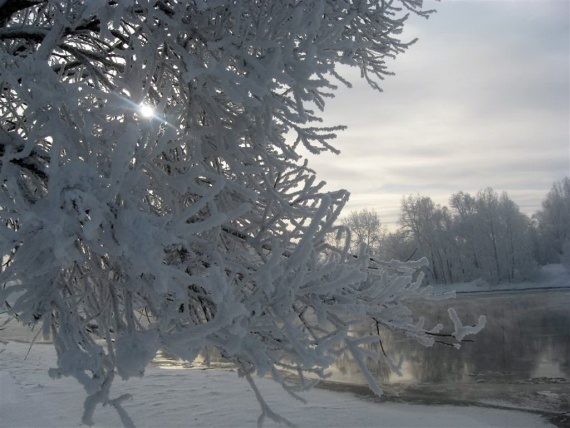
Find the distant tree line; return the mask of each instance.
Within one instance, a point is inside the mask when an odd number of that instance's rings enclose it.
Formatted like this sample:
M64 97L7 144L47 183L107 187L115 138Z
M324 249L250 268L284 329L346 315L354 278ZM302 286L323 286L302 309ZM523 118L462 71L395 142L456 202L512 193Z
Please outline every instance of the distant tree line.
M366 209L352 212L343 222L351 230L352 239L351 250L357 254L364 245L373 257L384 260L405 260L426 257L430 264L425 276L429 282L446 284L471 281L481 278L490 283L513 282L531 279L539 265L562 262L570 269L570 178L566 177L554 184L542 203L542 208L530 217L521 212L517 204L504 192L500 194L490 188L483 189L474 196L461 191L452 195L449 200L449 207L435 204L430 197L418 195L403 197L401 205L400 226L396 231L388 232L375 211Z

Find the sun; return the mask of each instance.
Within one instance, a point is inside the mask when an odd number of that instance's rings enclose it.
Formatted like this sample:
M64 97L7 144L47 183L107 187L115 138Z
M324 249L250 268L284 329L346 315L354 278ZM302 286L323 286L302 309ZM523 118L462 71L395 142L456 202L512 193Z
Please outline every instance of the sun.
M150 118L154 116L154 110L152 106L145 104L140 104L139 107L139 112L142 116L146 118Z

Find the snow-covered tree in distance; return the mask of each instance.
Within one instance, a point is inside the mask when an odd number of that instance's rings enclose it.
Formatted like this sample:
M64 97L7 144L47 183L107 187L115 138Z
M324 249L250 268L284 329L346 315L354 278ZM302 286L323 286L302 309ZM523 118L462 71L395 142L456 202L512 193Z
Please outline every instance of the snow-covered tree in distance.
M550 190L542 202L542 209L537 212L534 217L537 222L537 229L540 239L540 245L539 250L542 261L546 263L556 263L561 262L567 266L570 256L570 177L564 177L561 181L555 182Z
M363 244L367 247L370 254L377 257L379 252L379 247L382 240L386 233L377 213L374 209L365 208L359 211L355 210L350 212L347 218L343 220L343 225L350 229L352 236L352 244L351 249L354 253L358 253L358 247Z
M120 405L126 397L110 398L113 377L141 376L159 348L191 361L207 346L217 348L250 383L262 406L261 423L266 416L286 422L269 408L253 382L252 375L270 375L292 394L299 385L284 382L281 369L296 371L302 388L312 385L303 375L315 372L319 377L341 351L351 352L377 393L382 392L366 368L365 358L380 358L398 370L387 354L370 356L364 345L381 339L377 336L353 338L348 334L352 324L365 318L430 345L442 326L427 330L422 319L415 323L405 301L432 296L413 274L425 261L371 265L369 258L349 256L346 248L338 249L326 244L326 234L344 232L332 226L348 197L347 191L325 192L297 151L301 145L315 154L334 149L329 143L341 127L319 128L319 112L336 87L333 82L350 85L335 69L340 64L355 66L374 89L388 73L384 60L403 52L410 45L398 39L409 12L427 17L421 0L380 1L328 0L231 1L213 0L0 0L0 200L2 269L0 299L21 323L41 325L43 334L52 338L58 357L58 366L50 371L51 376L75 376L87 392L82 422L91 425L97 404L114 405L126 426L133 423ZM451 334L458 342L483 326L464 327L453 311L449 312L456 330Z

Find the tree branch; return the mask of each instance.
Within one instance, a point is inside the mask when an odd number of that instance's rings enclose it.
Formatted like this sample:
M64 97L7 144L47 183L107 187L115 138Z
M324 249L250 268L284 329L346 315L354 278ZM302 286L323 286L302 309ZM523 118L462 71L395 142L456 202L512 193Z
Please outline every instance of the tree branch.
M35 6L42 3L47 3L47 0L0 0L0 27L4 27L10 19L14 14L29 7Z

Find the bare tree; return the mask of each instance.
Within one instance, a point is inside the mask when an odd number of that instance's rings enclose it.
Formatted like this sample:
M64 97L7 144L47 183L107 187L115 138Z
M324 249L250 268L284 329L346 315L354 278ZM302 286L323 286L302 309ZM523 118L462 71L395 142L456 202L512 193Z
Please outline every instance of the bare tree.
M386 232L383 227L376 211L365 208L359 211L351 211L346 219L342 220L343 225L350 229L352 236L352 242L351 251L355 254L359 253L359 248L362 244L367 248L369 253L374 256L378 255L379 247Z
M542 256L543 261L547 263L558 263L564 252L564 247L570 245L570 178L566 177L554 184L542 203L542 209L535 214L539 236Z

